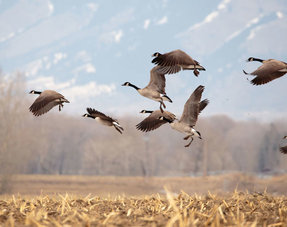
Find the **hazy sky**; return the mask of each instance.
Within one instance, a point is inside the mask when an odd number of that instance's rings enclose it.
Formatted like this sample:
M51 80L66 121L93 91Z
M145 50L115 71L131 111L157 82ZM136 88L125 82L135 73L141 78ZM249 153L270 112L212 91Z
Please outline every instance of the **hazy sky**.
M33 0L0 0L0 66L7 75L18 70L26 73L29 90L55 89L72 102L64 106L63 113L82 114L87 106L115 115L121 115L127 113L138 115L141 109L157 109L160 104L142 97L131 87L121 87L122 83L129 81L140 87L146 86L149 80L149 71L153 67L151 55L155 52L166 52L176 49L183 49L206 68L197 79L191 71L166 76L167 80L166 93L175 103L167 103L167 109L180 116L185 102L194 89L201 84L206 87L203 97L210 99L210 104L204 111L203 116L223 113L238 119L255 118L269 120L276 118L287 118L287 75L263 86L252 86L241 70L251 71L258 67L259 63L249 63L245 61L248 57L271 58L287 61L287 0L272 0L233 0L173 1L169 0L155 1L129 0L123 1Z

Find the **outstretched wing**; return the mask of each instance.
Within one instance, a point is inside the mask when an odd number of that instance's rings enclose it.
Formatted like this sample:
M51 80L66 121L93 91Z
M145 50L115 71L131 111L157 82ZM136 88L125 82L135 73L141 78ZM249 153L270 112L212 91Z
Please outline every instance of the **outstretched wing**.
M150 72L150 81L147 87L157 91L161 94L166 94L165 92L165 88L166 82L165 75L159 72L158 73L158 68L159 70L160 66L156 66L152 68Z
M64 98L64 96L54 91L50 90L45 90L39 95L29 109L35 116L39 116L43 114L48 112L50 110L55 106L59 104L56 100L61 99L59 98Z
M87 108L87 112L92 116L94 117L98 117L104 120L107 120L113 122L113 121L117 122L117 121L101 112L98 111L92 108Z
M184 108L180 121L181 122L185 123L191 126L194 126L196 123L200 111L199 106L200 108L200 104L199 104L201 99L202 93L204 90L204 86L201 85L197 87L186 102L184 106ZM202 108L204 105L206 104L202 104Z
M255 85L261 85L269 82L282 76L286 73L283 69L287 69L287 65L283 62L276 60L273 59L269 60L263 64L257 69L253 72L249 74L257 77L252 80L251 79L251 83Z
M162 116L168 119L173 121L175 119L175 115L167 111L164 111L163 113L159 110L155 110L157 111L154 111L146 118L138 124L136 126L137 129L141 131L146 132L154 130L158 128L162 125L166 123L168 122L158 119Z
M199 115L203 109L209 104L209 100L207 99L205 99L199 103Z
M152 62L153 63L158 65L162 67L157 70L160 72L166 74L173 74L179 72L182 68L182 66L193 65L199 65L199 63L195 60L193 59L187 54L185 52L178 49L161 55L153 59Z
M283 146L285 147L280 147L280 152L284 154L287 154L287 146Z

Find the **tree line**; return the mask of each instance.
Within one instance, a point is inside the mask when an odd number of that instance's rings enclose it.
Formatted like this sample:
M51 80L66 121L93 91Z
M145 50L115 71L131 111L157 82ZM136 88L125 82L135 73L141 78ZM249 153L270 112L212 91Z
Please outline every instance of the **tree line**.
M98 175L135 176L182 176L215 174L227 171L259 172L274 171L285 171L287 167L287 157L278 152L281 139L287 132L287 120L280 120L268 123L263 123L255 120L251 121L237 121L225 115L212 116L198 119L197 129L202 132L203 140L195 139L189 148L184 147L183 136L175 131L170 129L168 123L155 131L144 133L136 130L135 125L147 115L143 115L141 119L131 116L124 116L119 120L125 129L123 136L110 128L85 120L78 116L67 115L54 111L37 118L33 116L28 109L34 97L27 96L25 77L20 73L16 73L8 79L0 72L0 174L4 176L14 174L75 174Z

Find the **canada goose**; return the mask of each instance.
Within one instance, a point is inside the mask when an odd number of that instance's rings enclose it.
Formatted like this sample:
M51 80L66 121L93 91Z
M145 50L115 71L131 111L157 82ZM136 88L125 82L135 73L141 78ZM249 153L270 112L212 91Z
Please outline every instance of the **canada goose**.
M282 76L287 73L287 63L278 60L272 59L264 60L252 57L251 57L247 59L247 62L255 61L259 61L263 64L253 72L251 73L247 73L244 69L243 72L247 75L257 76L250 82L254 85L261 85L269 82Z
M63 104L64 102L69 103L69 101L68 100L64 98L64 96L55 91L51 90L45 90L42 92L33 90L28 93L33 94L39 94L39 96L30 107L29 109L35 116L39 116L47 112L53 108L55 106L59 105L59 111L61 111L61 107L62 109L64 105Z
M284 154L287 154L287 146L283 146L285 147L280 147L280 152ZM285 136L281 139L287 139L287 136Z
M124 130L117 120L114 119L96 110L91 108L87 108L88 115L87 113L83 115L83 117L87 117L95 119L95 120L104 125L109 126L114 126L115 129L122 134L123 129Z
M167 111L164 111L163 113L159 110L153 111L143 110L139 113L150 113L150 115L138 124L136 126L137 129L141 131L146 132L154 130L158 128L162 125L166 123L168 122L158 119L163 116L164 117L169 120L172 121L175 119L175 115Z
M122 86L129 86L135 88L138 92L141 95L150 99L160 102L160 108L161 112L163 112L162 105L165 109L166 107L163 101L167 101L172 102L172 100L166 95L165 90L165 81L166 83L165 75L157 71L159 67L160 66L156 66L151 69L150 74L150 79L149 84L145 87L141 89L134 85L129 82L125 82Z
M166 74L173 74L178 72L181 70L194 70L194 75L198 77L199 73L198 70L202 70L205 71L205 68L200 65L200 63L195 60L183 51L178 49L164 54L160 54L158 51L151 56L156 57L151 62L158 65L162 67L157 70L160 72Z
M203 109L208 105L209 101L210 100L206 99L200 102L202 94L204 90L204 86L200 85L195 90L191 95L189 99L185 103L183 112L181 117L180 120L174 119L176 120L170 120L164 117L161 117L158 119L163 120L169 122L172 128L178 131L187 135L184 139L185 140L191 138L191 141L184 147L189 147L191 143L193 140L193 136L195 135L201 139L201 135L199 131L197 131L193 128L197 122L198 116Z

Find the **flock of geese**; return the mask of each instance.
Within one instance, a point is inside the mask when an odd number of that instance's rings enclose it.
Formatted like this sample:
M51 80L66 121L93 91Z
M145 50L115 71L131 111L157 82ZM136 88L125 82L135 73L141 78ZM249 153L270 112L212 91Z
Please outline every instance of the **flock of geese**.
M161 54L157 52L152 55L154 57L152 61L155 65L150 71L150 80L147 86L140 88L130 82L126 82L121 86L128 86L133 88L141 95L149 99L156 101L160 103L159 110L152 111L148 110L143 110L139 113L147 113L151 114L138 124L136 126L137 129L144 132L155 130L165 123L169 123L172 128L186 135L183 140L191 139L185 147L189 147L193 140L193 135L201 139L201 133L194 129L199 115L204 108L208 105L209 101L208 99L201 100L202 94L205 86L199 85L190 96L184 105L183 112L179 121L174 114L164 110L166 107L164 101L173 102L167 95L165 91L166 80L165 76L168 74L174 74L184 70L193 70L194 75L197 77L200 71L205 71L205 68L197 61L192 58L182 50L175 50L164 54ZM246 75L250 75L256 77L250 81L254 85L262 85L280 77L287 73L287 63L273 59L264 60L252 57L247 59L247 62L258 61L263 64L253 72L249 73L243 71ZM52 90L45 90L41 92L33 90L29 93L39 95L29 109L36 117L46 113L58 104L60 112L63 107L63 103L70 103L62 94ZM82 116L94 119L100 123L107 126L114 127L121 135L124 129L117 120L110 117L92 108L87 108L87 112ZM281 152L287 154L287 146L279 148ZM287 139L286 135L283 139Z

